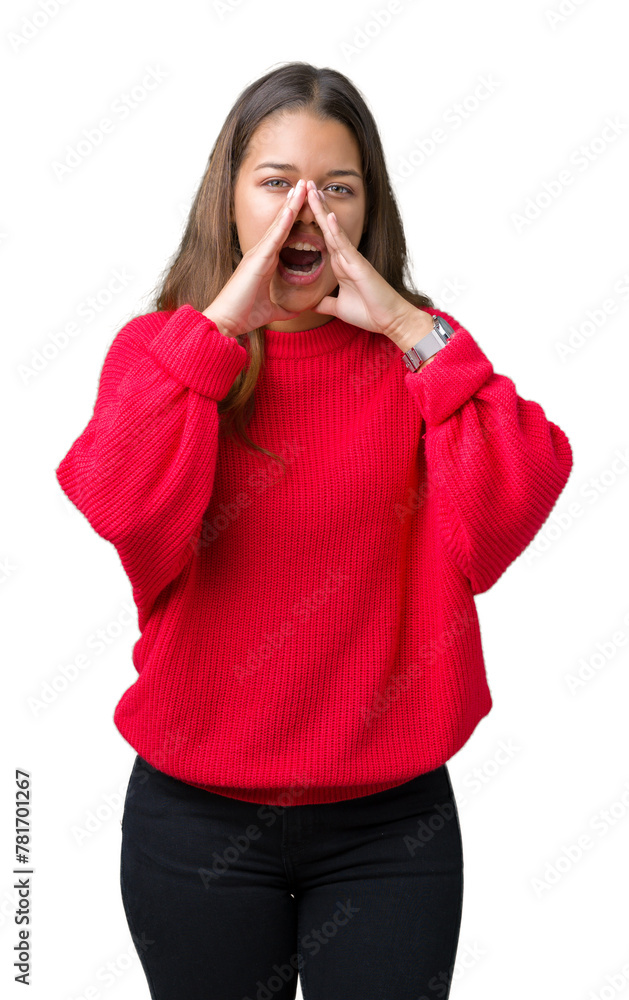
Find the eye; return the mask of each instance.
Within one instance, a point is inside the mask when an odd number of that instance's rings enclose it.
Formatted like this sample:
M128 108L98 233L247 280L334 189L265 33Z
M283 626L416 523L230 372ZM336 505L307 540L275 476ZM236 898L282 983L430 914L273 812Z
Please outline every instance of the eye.
M293 186L281 179L271 179L263 183L263 186L269 186L270 189L277 190L282 189L278 186L282 185L290 187ZM341 189L341 193L351 195L353 192L347 186L339 184L329 184L327 190L334 188ZM340 193L336 191L333 193Z
M349 193L347 194L352 194L351 190L345 186L343 185L337 184L333 184L328 186L328 188L332 188L333 187L338 188L342 188L344 192Z

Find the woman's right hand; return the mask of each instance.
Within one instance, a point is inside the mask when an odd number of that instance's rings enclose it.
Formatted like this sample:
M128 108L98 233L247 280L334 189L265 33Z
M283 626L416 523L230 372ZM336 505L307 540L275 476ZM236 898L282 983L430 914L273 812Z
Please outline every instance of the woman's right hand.
M305 181L301 180L289 193L293 195L283 204L274 220L257 244L245 253L227 283L209 306L202 313L213 321L224 336L234 337L275 321L297 317L300 312L289 312L270 299L270 285L277 267L280 251L293 224L296 209L290 205L300 206L298 195Z

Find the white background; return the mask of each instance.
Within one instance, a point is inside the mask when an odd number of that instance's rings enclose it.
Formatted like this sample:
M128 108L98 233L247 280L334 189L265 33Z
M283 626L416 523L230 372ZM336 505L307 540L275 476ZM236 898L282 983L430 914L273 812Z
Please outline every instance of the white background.
M416 285L467 327L499 372L512 378L521 397L537 401L571 440L576 462L568 484L541 533L491 590L477 599L493 708L449 766L460 812L465 854L465 897L452 999L608 998L628 994L629 760L627 742L629 595L627 584L629 441L627 389L629 95L626 44L629 15L623 0L538 2L403 0L382 25L374 16L386 3L287 4L150 0L49 1L47 16L38 2L5 2L1 14L4 141L0 252L3 277L3 429L2 610L4 614L4 698L0 905L0 966L11 997L25 994L14 982L13 800L15 767L33 773L32 999L90 997L142 1000L150 994L127 927L119 889L120 818L134 752L113 725L114 706L136 676L130 653L137 637L129 584L114 548L104 543L62 493L53 471L91 417L102 360L116 333L131 316L147 311L148 296L175 248L214 140L235 98L247 84L281 63L297 58L343 71L363 92L379 124L406 230ZM109 135L60 178L54 168L122 95L139 85L150 67L165 77ZM91 663L37 712L32 706L82 651ZM79 319L81 303L95 294L103 304L92 323ZM72 320L81 331L54 355L53 339ZM89 637L102 628L109 638L105 653L90 654ZM591 847L570 861L565 851L586 835ZM123 291L106 291L116 270L130 276ZM589 665L589 676L574 693L566 680ZM431 149L425 143L439 126L446 139ZM103 985L103 969L111 962L115 985Z

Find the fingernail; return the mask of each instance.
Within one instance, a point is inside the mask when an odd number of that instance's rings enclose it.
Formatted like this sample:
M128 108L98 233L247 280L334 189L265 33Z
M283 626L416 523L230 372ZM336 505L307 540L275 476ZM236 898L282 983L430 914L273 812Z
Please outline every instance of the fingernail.
M324 201L324 197L322 193L318 188L316 191L316 192L319 199L322 203Z
M295 189L294 188L290 188L289 192L287 193L286 200L287 201L291 198L293 194Z

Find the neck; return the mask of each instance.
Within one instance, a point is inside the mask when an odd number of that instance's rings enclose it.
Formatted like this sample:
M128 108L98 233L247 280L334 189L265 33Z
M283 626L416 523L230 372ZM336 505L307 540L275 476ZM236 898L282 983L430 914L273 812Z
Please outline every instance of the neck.
M302 312L296 317L287 320L271 322L265 329L286 332L299 332L305 330L315 329L329 322L333 317L320 314L307 310Z

